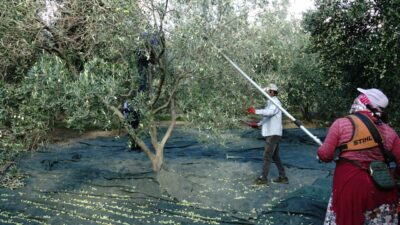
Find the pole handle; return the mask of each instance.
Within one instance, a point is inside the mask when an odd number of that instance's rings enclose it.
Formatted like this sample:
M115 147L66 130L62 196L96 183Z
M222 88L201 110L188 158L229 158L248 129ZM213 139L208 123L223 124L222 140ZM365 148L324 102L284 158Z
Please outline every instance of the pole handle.
M240 67L234 62L225 54L212 42L211 41L212 46L218 50L218 53L222 55L230 64L254 86L266 97L277 107L293 122L302 130L309 136L320 146L322 145L322 142L315 136L310 132L297 120L288 112L280 105L275 102L258 84L254 81L243 71L242 71Z

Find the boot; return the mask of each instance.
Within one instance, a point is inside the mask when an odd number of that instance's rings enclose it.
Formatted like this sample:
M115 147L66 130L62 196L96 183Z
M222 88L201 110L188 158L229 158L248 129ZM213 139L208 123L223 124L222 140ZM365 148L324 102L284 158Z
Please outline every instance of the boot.
M257 178L253 183L255 185L264 185L268 186L268 183L267 179L266 179L261 176Z
M279 176L279 177L273 180L273 182L277 183L281 183L288 184L289 182L287 177L286 176L284 177Z

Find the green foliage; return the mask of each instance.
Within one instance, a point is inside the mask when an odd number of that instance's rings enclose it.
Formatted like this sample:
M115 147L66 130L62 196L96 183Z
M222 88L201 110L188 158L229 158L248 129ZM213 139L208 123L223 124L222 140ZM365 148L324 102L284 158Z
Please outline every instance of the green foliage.
M20 80L34 63L36 58L34 42L36 38L36 36L40 29L37 22L35 13L38 6L34 1L4 1L0 6L0 16L1 20L0 25L0 79L9 81L10 82L14 82Z
M7 140L11 143L1 142L12 149L30 149L34 148L39 144L46 140L46 135L51 129L55 125L55 121L62 116L64 105L66 101L65 94L65 83L69 82L67 73L62 63L56 58L44 56L38 63L33 66L29 72L24 76L19 84L13 84L3 83L1 103L3 112L1 115L0 120L6 131ZM9 144L14 143L11 147Z
M4 176L0 177L0 186L1 188L5 188L16 189L21 187L25 185L24 184L23 180L25 177L25 175L21 173L21 171L15 165L11 165L7 170Z
M78 80L72 79L64 64L59 58L48 55L44 55L32 68L19 85L3 83L3 87L0 92L2 108L2 113L0 119L1 123L7 131L7 136L11 143L1 142L8 146L13 143L12 148L26 148L30 149L35 147L42 142L46 140L47 133L56 126L63 125L81 131L92 128L109 129L116 126L116 121L112 121L112 113L105 108L101 100L97 96L105 96L107 101L118 102L122 102L120 96L128 87L124 87L123 82L134 78L128 76L126 70L127 67L122 64L116 64L108 63L100 59L95 59L87 63L85 70Z
M286 14L285 5L273 9L246 2L247 6L239 6L240 10L224 10L215 12L209 9L210 5L202 5L206 10L199 12L200 7L184 8L188 18L177 25L171 37L171 43L174 59L175 71L186 76L188 80L182 86L181 95L179 103L187 120L202 128L212 130L241 125L240 120L246 117L246 108L252 105L256 107L263 107L266 99L251 85L219 54L219 50L213 47L212 43L219 47L251 77L261 86L265 86L270 82L276 82L281 89L280 96L285 108L295 111L304 110L304 116L309 119L322 111L323 103L317 103L321 98L317 93L324 90L325 86L320 86L323 81L317 82L320 73L317 60L318 55L307 52L308 36L302 31L299 22L284 19ZM250 22L248 15L253 7L260 7L260 13ZM220 20L213 20L213 18L220 18Z
M331 96L335 96L328 109L333 109L342 102L348 102L348 106L356 94L356 87L370 88L374 87L382 89L388 96L391 101L389 111L392 121L398 126L400 121L397 119L399 114L395 109L399 106L399 92L396 90L399 84L397 77L400 71L398 66L399 62L398 54L400 45L399 34L399 26L400 18L399 14L400 2L396 0L383 1L379 0L369 1L317 1L317 10L306 15L304 26L311 35L312 49L320 54L320 62L324 83L333 88L331 92L325 91ZM339 94L344 100L335 97Z
M103 103L94 95L107 93L111 95L104 98L116 98L120 101L120 93L116 94L123 86L123 92L127 94L137 80L136 70L134 50L138 44L137 38L142 25L138 12L137 3L131 2L109 1L106 5L95 2L70 1L60 9L62 17L58 17L47 24L38 18L45 9L43 5L38 5L33 1L8 1L2 5L2 21L0 25L0 61L1 87L0 128L3 132L1 144L5 158L10 158L17 153L15 149L31 149L46 141L47 134L55 126L65 126L82 131L89 128L109 128L115 125L110 112L103 107ZM77 81L75 72L79 69L85 69ZM82 66L82 62L86 62L87 69Z

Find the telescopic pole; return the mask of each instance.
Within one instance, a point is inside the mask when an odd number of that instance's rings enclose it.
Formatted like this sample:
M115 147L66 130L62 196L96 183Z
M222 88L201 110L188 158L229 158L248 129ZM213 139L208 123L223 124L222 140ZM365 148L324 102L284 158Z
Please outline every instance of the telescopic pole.
M280 105L275 102L260 86L249 77L246 73L242 71L240 67L234 62L216 46L214 43L210 42L213 46L213 47L217 49L219 54L221 54L238 72L242 75L252 84L265 96L287 116L294 124L302 130L310 137L319 145L322 145L322 142L308 130L302 125L300 121L296 119L289 113Z

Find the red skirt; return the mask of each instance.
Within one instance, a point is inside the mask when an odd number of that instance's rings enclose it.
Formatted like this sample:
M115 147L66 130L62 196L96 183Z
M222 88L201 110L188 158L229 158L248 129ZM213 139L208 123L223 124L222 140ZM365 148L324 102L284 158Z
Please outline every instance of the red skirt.
M325 224L350 225L377 224L397 224L397 206L398 196L396 188L393 188L393 190L385 191L380 190L376 187L367 171L350 162L339 160L337 163L333 179L332 195L325 220ZM363 167L368 168L368 163L361 163Z

